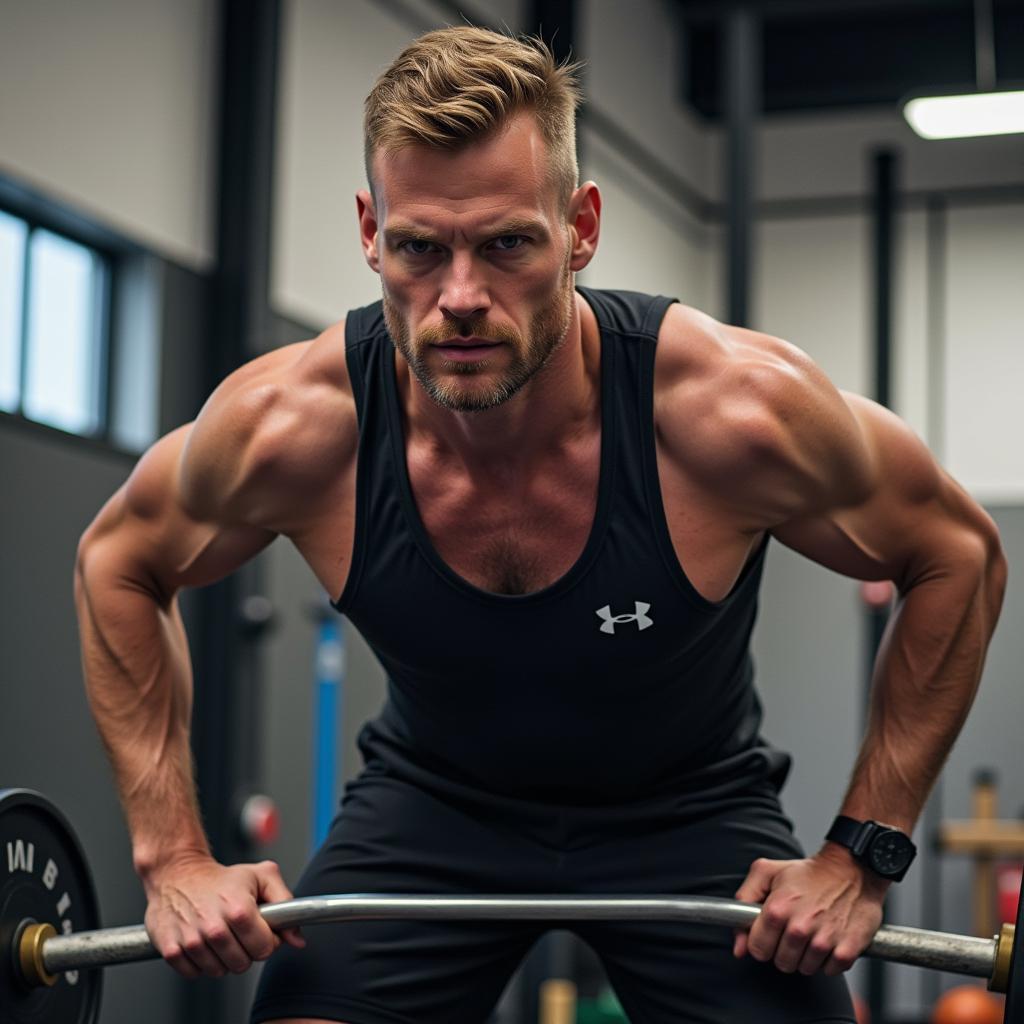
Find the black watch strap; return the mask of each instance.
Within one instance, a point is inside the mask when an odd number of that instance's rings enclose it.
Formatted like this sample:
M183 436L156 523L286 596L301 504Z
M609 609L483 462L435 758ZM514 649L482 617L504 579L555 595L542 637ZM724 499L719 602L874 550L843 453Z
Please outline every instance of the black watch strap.
M860 821L840 814L835 820L826 836L827 840L847 847L855 858L875 874L890 881L898 882L903 879L916 855L916 848L908 835L898 829L873 821Z
M862 822L847 816L839 815L835 819L825 838L849 848L854 855L858 857L863 853L868 839L872 830L864 827L875 824L871 822Z

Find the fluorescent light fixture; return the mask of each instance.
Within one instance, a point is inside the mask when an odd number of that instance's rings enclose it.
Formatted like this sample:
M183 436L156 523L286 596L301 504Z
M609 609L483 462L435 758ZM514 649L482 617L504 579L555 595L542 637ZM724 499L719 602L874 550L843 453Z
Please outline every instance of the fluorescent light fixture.
M1024 88L954 95L918 97L907 100L903 106L904 117L918 135L927 139L940 139L974 137L1016 133L1024 133Z

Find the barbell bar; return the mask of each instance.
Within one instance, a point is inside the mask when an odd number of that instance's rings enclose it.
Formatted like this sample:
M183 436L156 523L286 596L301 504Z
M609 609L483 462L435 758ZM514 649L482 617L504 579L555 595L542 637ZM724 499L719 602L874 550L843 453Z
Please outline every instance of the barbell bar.
M527 896L453 896L340 894L300 898L260 907L261 916L274 931L297 926L348 921L385 920L521 920L557 923L575 921L630 921L696 923L748 930L760 914L761 906L724 898L689 896L631 896L585 897L545 895ZM864 955L908 965L989 979L994 991L1006 991L1014 926L1006 925L1001 936L988 939L889 925L879 930ZM67 971L81 970L160 958L143 925L58 935L52 925L27 925L20 936L18 956L27 983L40 985Z

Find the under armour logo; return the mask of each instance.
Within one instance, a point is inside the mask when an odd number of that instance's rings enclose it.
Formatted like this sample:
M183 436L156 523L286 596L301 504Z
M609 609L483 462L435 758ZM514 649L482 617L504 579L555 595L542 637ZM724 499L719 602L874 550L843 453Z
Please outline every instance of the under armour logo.
M615 625L630 622L636 622L639 632L653 625L653 621L646 613L650 610L651 604L637 601L635 605L635 614L625 614L613 616L609 605L597 610L596 614L604 620L600 628L602 633L615 634Z

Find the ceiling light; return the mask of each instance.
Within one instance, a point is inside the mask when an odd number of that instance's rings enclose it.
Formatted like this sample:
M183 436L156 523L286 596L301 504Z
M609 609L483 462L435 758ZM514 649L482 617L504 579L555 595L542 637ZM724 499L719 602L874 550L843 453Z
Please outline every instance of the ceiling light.
M911 98L905 102L903 108L904 117L917 134L926 139L963 138L1024 132L1024 90L1002 90L993 92Z
M940 139L974 137L1016 133L1024 133L1024 88L998 88L996 82L995 49L992 0L974 0L976 91L956 94L917 96L904 100L903 116L918 135L927 139Z

